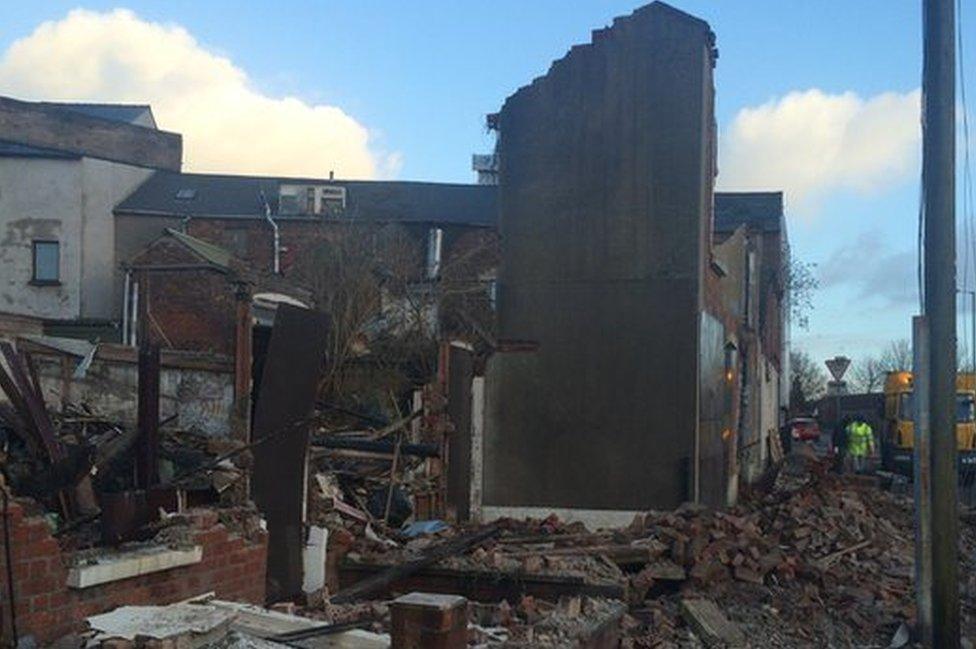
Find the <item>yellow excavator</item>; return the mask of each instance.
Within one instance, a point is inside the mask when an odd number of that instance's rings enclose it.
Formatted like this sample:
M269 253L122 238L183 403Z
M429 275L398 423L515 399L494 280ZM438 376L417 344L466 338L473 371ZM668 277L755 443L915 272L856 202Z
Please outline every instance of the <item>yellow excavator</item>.
M881 434L881 447L882 465L886 470L909 476L913 474L914 427L913 416L913 374L908 371L896 371L887 373L884 389L885 413L884 429ZM957 392L956 407L956 434L961 479L970 480L976 470L976 422L974 416L974 404L976 400L976 373L966 372L957 374L956 385Z

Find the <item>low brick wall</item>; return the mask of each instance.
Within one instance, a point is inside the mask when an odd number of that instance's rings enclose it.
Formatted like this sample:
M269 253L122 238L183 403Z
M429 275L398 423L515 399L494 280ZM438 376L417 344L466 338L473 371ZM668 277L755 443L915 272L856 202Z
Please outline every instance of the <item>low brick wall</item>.
M12 636L3 524L9 525L17 631L20 637L31 635L42 645L72 632L84 630L86 617L111 610L121 605L167 604L212 591L220 598L258 604L264 604L267 538L263 532L251 542L231 532L218 521L214 510L194 510L189 513L193 524L192 542L202 547L202 561L194 564L80 589L68 588L67 583L69 553L63 553L44 518L28 515L29 501L11 499L8 513L0 526L0 611L3 625L0 644L6 646Z

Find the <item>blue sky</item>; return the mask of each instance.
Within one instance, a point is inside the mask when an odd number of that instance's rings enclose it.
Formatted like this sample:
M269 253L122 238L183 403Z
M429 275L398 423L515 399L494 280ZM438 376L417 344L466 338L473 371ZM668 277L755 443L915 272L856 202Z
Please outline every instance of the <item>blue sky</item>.
M410 3L382 1L241 3L220 1L114 2L65 2L50 0L4 9L0 29L0 93L30 98L113 99L133 101L152 83L131 80L143 70L120 55L93 81L74 68L86 50L43 47L15 56L8 50L17 39L29 39L43 21L63 21L77 6L100 14L120 7L132 10L135 20L181 27L196 41L192 47L225 58L246 77L245 87L267 98L295 97L307 106L336 106L340 115L305 110L312 125L318 117L352 130L336 147L349 146L370 158L346 174L470 182L470 153L490 150L492 141L484 129L484 114L497 110L507 95L543 72L573 44L588 41L590 31L637 7L634 2L497 1L492 3L429 1ZM904 103L920 84L921 54L920 2L912 0L674 0L675 6L708 20L717 36L717 118L724 148L739 112L778 102L791 94L816 90L825 98L848 97L840 114L859 101L869 106L844 123L854 141L816 178L795 181L800 189L788 196L788 220L794 252L801 259L818 264L826 281L817 294L809 331L794 331L794 342L821 359L841 352L856 358L878 350L890 339L908 336L914 303L914 243L918 185L916 164L905 152L915 146L908 135L896 153L878 152L869 130L891 113L904 124ZM720 184L741 178L770 189L794 182L776 161L809 154L818 142L805 142L794 126L788 147L762 142L741 150L736 167L752 167L751 154L767 156L754 170L721 170ZM964 31L968 68L975 68L976 32L966 14ZM163 108L179 123L179 102L151 97L163 127L167 126ZM166 80L204 67L187 54L186 63L168 70ZM856 161L872 152L902 161L890 170L879 160ZM142 36L145 50L167 51L152 36ZM265 146L252 132L242 136L253 150ZM113 55L102 37L98 56L109 61ZM197 156L200 168L219 159ZM804 110L820 105L808 93ZM894 96L870 109L872 98ZM268 151L268 159L288 154ZM361 143L368 130L368 152Z

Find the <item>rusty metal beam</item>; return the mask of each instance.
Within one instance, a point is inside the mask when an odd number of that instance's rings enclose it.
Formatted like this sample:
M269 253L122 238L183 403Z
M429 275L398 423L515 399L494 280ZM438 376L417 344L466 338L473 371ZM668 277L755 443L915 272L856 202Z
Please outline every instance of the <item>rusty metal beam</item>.
M143 338L139 348L138 365L138 433L136 459L137 483L140 488L147 489L159 483L159 432L160 392L160 347Z

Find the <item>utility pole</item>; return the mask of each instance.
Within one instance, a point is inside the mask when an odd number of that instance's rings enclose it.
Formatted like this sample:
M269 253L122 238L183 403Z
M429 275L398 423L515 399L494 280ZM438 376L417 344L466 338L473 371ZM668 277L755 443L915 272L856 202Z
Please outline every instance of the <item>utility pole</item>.
M956 356L955 173L955 0L924 0L923 141L924 253L924 313L927 323L929 370L926 380L929 400L928 425L931 476L930 543L932 578L931 604L932 646L942 649L958 649L960 642L959 604L958 597L957 463L955 408Z

